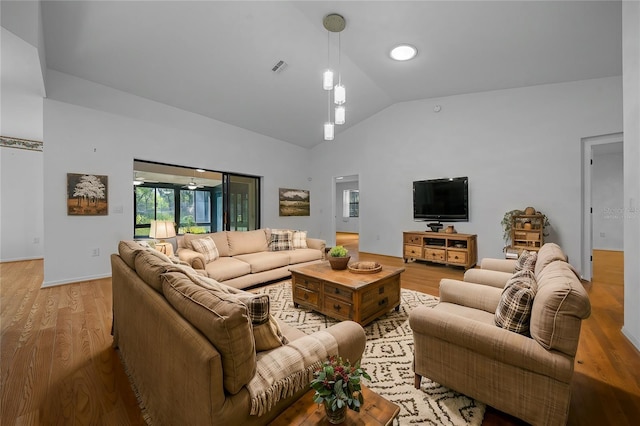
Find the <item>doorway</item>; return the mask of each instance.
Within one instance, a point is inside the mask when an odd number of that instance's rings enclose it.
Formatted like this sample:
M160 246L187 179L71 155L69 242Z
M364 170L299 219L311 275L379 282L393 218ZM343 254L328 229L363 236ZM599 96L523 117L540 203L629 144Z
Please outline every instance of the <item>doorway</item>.
M359 179L359 175L347 175L334 177L334 225L333 234L352 234L358 237L360 228L360 202Z
M623 242L623 170L623 133L586 138L582 139L583 167L583 198L582 209L583 213L582 228L582 278L588 281L593 281L594 262L604 255L622 258Z

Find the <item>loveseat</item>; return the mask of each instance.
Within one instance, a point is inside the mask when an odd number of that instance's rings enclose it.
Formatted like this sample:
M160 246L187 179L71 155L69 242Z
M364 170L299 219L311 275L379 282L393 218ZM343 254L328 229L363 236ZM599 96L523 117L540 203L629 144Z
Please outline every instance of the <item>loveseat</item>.
M268 423L308 390L314 372L329 355L338 355L353 362L360 360L365 346L364 329L356 322L346 321L309 335L276 320L269 313L269 297L232 288L200 274L189 266L178 264L160 253L132 241L121 241L117 253L111 256L113 292L113 340L146 416L154 425L211 425L230 424L259 425Z
M302 266L323 261L326 244L324 240L307 237L306 231L273 230L267 228L251 231L226 231L204 234L185 234L178 238L177 256L196 270L204 270L207 276L227 285L241 289L290 276L289 266ZM213 241L217 254L208 258L201 247L196 247L201 240L209 238Z
M414 362L415 384L418 388L423 376L535 425L566 425L571 395L571 383L582 320L590 316L590 301L582 284L559 246L549 243L544 245L536 256L535 265L514 272L514 261L483 261L482 266L499 265L502 271L481 270L466 275L466 279L476 278L485 284L445 279L440 282L440 301L434 308L420 307L411 311L409 320L414 336Z

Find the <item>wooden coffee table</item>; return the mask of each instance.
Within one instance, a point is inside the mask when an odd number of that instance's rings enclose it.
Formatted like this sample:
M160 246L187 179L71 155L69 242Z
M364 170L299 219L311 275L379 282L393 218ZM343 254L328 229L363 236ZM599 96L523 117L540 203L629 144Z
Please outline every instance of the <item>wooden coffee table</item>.
M398 405L387 400L364 386L362 386L362 390L364 399L364 403L359 413L347 408L347 416L346 421L341 425L350 426L358 425L385 426L392 425L393 419L397 417L400 409ZM329 422L326 420L324 406L313 402L314 389L311 389L277 417L270 425L279 426L299 425L304 426L329 425Z
M381 271L371 274L358 274L345 270L333 270L327 261L306 266L291 269L293 300L295 307L302 306L339 320L353 320L364 326L394 308L398 311L400 304L400 275L405 269L383 265Z

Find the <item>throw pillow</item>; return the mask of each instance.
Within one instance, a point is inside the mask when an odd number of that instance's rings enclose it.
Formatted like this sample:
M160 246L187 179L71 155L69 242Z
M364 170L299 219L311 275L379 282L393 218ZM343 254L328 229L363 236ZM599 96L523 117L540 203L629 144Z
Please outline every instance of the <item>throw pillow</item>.
M274 251L293 250L292 236L293 232L286 230L272 230L269 245L269 250Z
M277 322L270 314L268 317L268 321L260 325L254 325L253 329L256 351L257 352L270 350L287 344L289 340L283 335Z
M294 231L293 234L292 238L293 246L294 249L304 249L308 248L306 240L307 238L307 231Z
M507 283L502 293L501 298L495 313L495 324L500 327L524 335L529 335L531 313L535 292L536 283L531 271L522 271L518 276L514 275Z
M207 238L198 239L191 241L194 250L202 254L205 259L205 263L211 262L219 258L219 253L216 246L214 242L210 237L205 237Z
M527 269L533 271L534 269L537 258L537 252L531 251L523 250L517 261L514 269L516 272Z
M249 317L252 323L256 352L274 349L287 343L287 339L283 335L277 322L270 314L270 300L268 295L257 295L245 292L234 294L238 299L247 306Z

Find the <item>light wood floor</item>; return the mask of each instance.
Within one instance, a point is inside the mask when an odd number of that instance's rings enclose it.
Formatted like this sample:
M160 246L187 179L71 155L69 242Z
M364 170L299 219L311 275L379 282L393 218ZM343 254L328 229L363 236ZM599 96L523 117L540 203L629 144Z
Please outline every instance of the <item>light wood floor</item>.
M43 278L43 262L37 260L0 264L0 422L2 426L23 425L143 425L144 421L117 354L111 347L111 280L105 279L40 289ZM573 391L569 425L635 425L640 415L640 355L621 334L623 285L595 281L586 285L592 301L592 316L584 322L573 382ZM353 257L393 265L404 265L406 271L402 276L402 286L438 296L438 281L443 277L462 278L463 270L411 262L405 265L401 259L358 252L358 235L340 234L338 242L346 246ZM489 408L482 425L520 425L519 421Z

